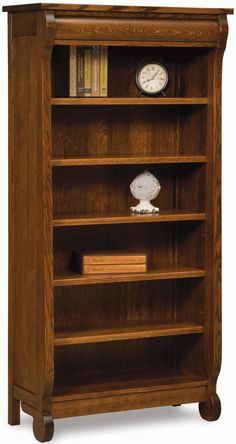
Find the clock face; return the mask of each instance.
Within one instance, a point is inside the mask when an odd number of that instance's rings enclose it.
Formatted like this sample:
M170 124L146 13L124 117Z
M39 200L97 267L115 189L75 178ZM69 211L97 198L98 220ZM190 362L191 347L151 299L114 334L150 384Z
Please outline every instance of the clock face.
M168 73L165 67L159 63L152 62L154 63L149 63L141 66L138 70L136 74L136 82L137 86L144 94L151 95L155 95L161 93L165 88L168 82Z

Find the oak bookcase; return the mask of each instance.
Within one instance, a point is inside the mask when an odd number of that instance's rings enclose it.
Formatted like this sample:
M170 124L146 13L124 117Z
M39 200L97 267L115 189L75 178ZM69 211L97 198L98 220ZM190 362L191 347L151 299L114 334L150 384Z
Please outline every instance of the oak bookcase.
M220 414L220 401L216 393L216 384L221 362L221 82L222 60L227 38L227 15L234 11L227 9L208 9L93 6L49 4L35 4L4 7L9 17L9 97L10 251L9 354L9 424L20 424L20 407L33 417L34 435L40 441L50 440L53 435L53 419L97 413L185 403L198 403L201 416L207 420L216 420ZM69 45L108 45L109 63L108 98L69 98ZM84 276L70 272L70 259L73 248L99 251L124 249L147 252L149 268L147 273ZM158 201L160 215L131 215L128 208L135 202L129 191L129 184L136 174L147 168L157 176L162 186ZM165 97L138 97L134 79L136 70L144 60L158 61L163 58L169 73L169 85Z

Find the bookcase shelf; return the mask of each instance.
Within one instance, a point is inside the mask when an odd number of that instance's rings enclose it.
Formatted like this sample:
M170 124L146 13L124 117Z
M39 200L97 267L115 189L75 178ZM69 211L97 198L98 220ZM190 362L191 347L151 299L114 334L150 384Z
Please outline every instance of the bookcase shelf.
M148 106L152 105L161 106L166 106L171 105L175 106L179 105L183 106L188 105L208 105L208 98L163 98L145 98L141 97L131 98L118 98L111 98L107 97L103 98L99 97L93 97L73 98L52 98L50 103L54 106L58 106L63 105L68 106L73 105L77 105L81 106L86 105L106 105L110 106L119 105L141 105Z
M60 346L71 345L88 343L105 342L117 341L147 338L179 335L203 333L203 326L189 323L173 323L175 322L164 323L149 321L144 321L140 322L128 322L124 325L106 325L85 326L81 325L79 331L59 331L55 333L54 346Z
M108 165L126 165L139 164L144 165L144 164L179 163L203 163L207 162L207 156L201 155L190 156L178 155L171 156L167 154L161 154L163 155L151 156L136 156L138 155L122 156L121 155L115 156L110 155L108 156L103 156L99 155L95 156L90 155L90 156L67 157L61 156L54 156L52 160L52 166L57 167L69 166Z
M221 189L221 84L222 60L227 38L227 9L161 8L34 4L4 7L9 14L9 173L10 195L9 308L9 424L20 424L20 408L33 417L33 432L40 443L52 439L55 418L188 403L199 403L200 416L207 420L217 420L220 414L220 401L216 393L216 383L221 363ZM129 209L138 203L130 192L130 183L145 170L150 171L161 183L161 192L153 202L161 211L153 214L134 214ZM144 63L163 63L169 78L164 95L153 97L140 95L135 79L137 71ZM90 254L104 262L108 258L142 258L143 263L129 268L148 271L129 273L109 272L114 264L109 262L105 274L86 274L81 264Z
M170 385L172 389L175 389L185 390L191 388L199 389L207 386L207 379L197 377L193 374L166 373L159 377L156 372L151 373L143 372L133 373L131 379L129 374L107 375L104 378L93 376L84 380L80 377L80 385L77 378L68 385L68 381L60 380L55 387L51 398L51 402L54 403L53 409L57 410L57 402L64 401L69 401L77 399L96 398L98 393L102 396L122 395L128 393L149 393L149 397L153 391L154 392L168 390Z
M90 225L117 224L149 223L159 222L180 221L190 221L197 220L201 221L206 219L206 214L199 212L195 213L190 211L176 210L170 211L165 211L155 214L137 214L128 212L126 213L115 213L111 214L107 213L95 213L79 215L73 215L55 216L53 220L53 225L54 227Z
M106 283L117 282L134 282L147 281L167 279L177 279L196 278L205 276L205 271L197 268L183 266L179 265L171 268L164 268L156 270L150 270L145 273L119 274L113 275L85 276L71 273L69 274L56 274L54 278L53 283L54 287L70 286L81 285L88 285L102 283L102 284Z

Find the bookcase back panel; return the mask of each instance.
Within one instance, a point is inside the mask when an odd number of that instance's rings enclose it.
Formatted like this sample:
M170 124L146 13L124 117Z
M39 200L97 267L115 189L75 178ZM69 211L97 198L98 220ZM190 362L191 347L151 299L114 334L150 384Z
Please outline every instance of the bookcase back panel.
M102 343L65 347L58 347L55 351L55 387L63 387L63 385L69 387L77 386L77 388L92 384L93 385L100 384L100 389L103 390L103 384L109 387L109 383L116 382L120 382L120 388L124 388L128 382L131 386L136 384L139 377L138 386L148 378L169 377L167 376L178 377L182 376L196 378L204 375L205 371L202 361L200 358L203 348L202 335L188 335L188 337L183 336L175 337L168 337L142 340L120 341L109 343Z
M139 91L135 82L135 75L138 68L144 63L157 62L161 62L168 69L169 81L165 93L167 97L207 97L207 88L208 58L209 50L205 48L176 48L152 46L150 47L141 46L137 47L127 46L108 46L108 97L136 97ZM52 93L53 97L69 97L69 87L70 77L69 72L70 50L70 46L55 46L53 51L52 60Z
M110 343L105 343L89 344L78 346L59 347L55 349L55 371L56 379L64 376L68 376L72 379L66 382L73 380L73 376L78 378L78 386L80 376L95 376L104 376L109 373L115 375L122 373L134 373L140 371L149 371L152 369L163 371L170 368L171 342L171 338L160 338L157 340L146 340L118 341Z
M114 326L124 324L128 321L157 321L164 322L173 321L190 322L199 324L203 324L203 311L204 283L202 279L185 279L176 281L143 282L139 283L98 285L96 287L92 285L87 285L82 287L58 288L54 289L54 305L55 327L55 331L72 330L78 331L85 326Z
M74 250L79 251L97 251L98 253L105 250L116 252L122 251L146 253L150 270L162 267L172 267L175 263L195 267L204 268L204 235L204 222L191 221L193 222L167 223L160 223L128 225L123 224L117 225L95 226L67 227L54 229L54 272L68 272L74 269L74 264L72 260L72 253ZM186 251L189 245L191 245L191 250ZM184 262L180 261L184 258Z
M52 109L52 150L54 156L66 156L64 157L95 155L147 155L170 154L206 154L206 106L200 106L151 106L88 106L57 106Z
M136 205L138 202L132 195L130 191L130 185L133 179L139 174L146 170L150 171L159 181L161 185L161 190L157 198L153 200L153 204L160 208L160 213L165 210L172 210L176 209L199 211L204 211L205 207L204 193L205 177L204 172L206 166L199 164L194 165L189 164L185 165L156 165L114 166L72 167L55 168L53 172L53 199L54 215L68 214L83 215L94 213L98 215L116 213L120 214L129 212L130 206Z

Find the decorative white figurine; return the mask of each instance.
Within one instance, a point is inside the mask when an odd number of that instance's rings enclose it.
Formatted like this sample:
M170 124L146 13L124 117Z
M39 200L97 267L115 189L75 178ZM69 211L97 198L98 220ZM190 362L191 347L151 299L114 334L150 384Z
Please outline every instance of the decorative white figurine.
M155 176L146 170L140 174L134 179L130 185L130 189L133 196L140 201L138 205L130 207L130 211L137 213L154 213L159 212L159 208L152 205L150 201L156 198L160 191L161 187L159 182Z

